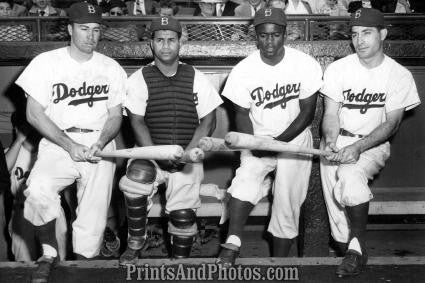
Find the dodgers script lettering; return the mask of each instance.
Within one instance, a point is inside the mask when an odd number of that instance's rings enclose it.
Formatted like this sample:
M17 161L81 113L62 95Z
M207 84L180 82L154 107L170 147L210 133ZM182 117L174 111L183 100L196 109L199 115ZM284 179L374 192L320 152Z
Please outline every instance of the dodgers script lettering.
M53 96L56 97L52 102L56 104L68 98L73 98L77 96L84 97L86 98L72 100L67 104L75 106L82 104L87 103L89 107L93 106L94 102L99 101L106 100L109 98L106 96L99 96L105 93L105 95L109 93L109 85L91 85L87 86L85 81L82 86L78 88L69 88L66 84L62 83L58 83L53 85ZM97 97L93 97L96 95Z
M254 104L258 107L272 99L278 99L278 100L265 104L264 109L271 109L279 105L284 109L285 109L288 101L295 99L299 97L300 87L300 83L296 84L289 84L281 86L277 83L275 87L272 91L268 90L264 91L262 87L258 87L253 90L250 95L252 99L258 101ZM295 95L288 96L293 93Z
M360 109L360 114L364 114L371 108L381 108L385 106L386 94L384 93L368 93L365 87L363 91L356 94L350 89L343 91L343 95L345 99L344 103L342 107L345 107L349 109Z

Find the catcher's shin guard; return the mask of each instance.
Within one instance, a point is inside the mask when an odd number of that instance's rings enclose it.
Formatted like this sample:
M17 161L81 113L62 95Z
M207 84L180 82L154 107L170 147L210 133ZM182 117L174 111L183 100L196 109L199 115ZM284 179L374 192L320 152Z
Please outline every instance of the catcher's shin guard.
M175 258L185 258L189 257L195 237L197 231L196 220L196 216L195 212L191 209L182 209L180 210L171 211L169 217L169 231L171 238L172 256Z
M146 237L147 213L147 207L148 205L147 196L143 196L135 198L131 198L125 195L126 206L127 210L128 229L129 237L128 242L128 246L133 249L140 249L143 247L144 241Z

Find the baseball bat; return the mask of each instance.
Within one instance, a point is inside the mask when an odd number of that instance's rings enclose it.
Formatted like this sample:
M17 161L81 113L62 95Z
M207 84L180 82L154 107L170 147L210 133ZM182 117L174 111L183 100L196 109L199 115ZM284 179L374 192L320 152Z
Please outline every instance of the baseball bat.
M202 161L204 158L204 153L202 149L198 148L193 148L187 151L184 151L183 155L180 159L179 161L183 163L197 163L202 162Z
M235 132L228 132L225 137L225 141L229 148L238 149L261 150L267 151L282 152L290 152L300 154L310 154L324 156L329 156L333 152L300 146L279 141L273 139L241 133Z
M224 139L208 137L204 137L200 139L198 143L198 147L204 151L234 151L234 149L230 149L225 143Z
M178 145L159 145L155 146L138 147L123 149L107 151L99 151L95 153L96 156L104 158L116 157L117 158L147 159L160 160L177 160L182 158L184 151L182 147Z

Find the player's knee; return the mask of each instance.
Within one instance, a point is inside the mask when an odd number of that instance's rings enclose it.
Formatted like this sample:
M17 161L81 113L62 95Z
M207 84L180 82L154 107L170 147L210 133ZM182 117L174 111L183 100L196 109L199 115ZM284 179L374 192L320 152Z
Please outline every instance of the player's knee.
M145 160L133 160L130 164L127 169L126 175L122 177L119 183L120 190L122 191L127 195L135 197L142 195L150 195L154 188L154 183L156 176L156 170L155 166L151 161Z
M147 184L151 184L155 181L156 175L156 168L153 162L152 162L148 160L137 159L132 161L128 167L126 172L126 176L131 180L138 183Z
M349 185L353 180L356 182L363 181L364 177L361 170L354 164L346 164L339 166L336 173L337 175L338 180Z

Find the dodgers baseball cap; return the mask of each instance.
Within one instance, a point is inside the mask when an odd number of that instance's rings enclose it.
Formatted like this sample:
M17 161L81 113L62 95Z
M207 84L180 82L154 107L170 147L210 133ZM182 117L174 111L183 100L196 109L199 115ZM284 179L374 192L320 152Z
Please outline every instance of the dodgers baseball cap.
M351 14L350 25L351 26L375 27L385 27L385 23L384 16L382 12L376 9L370 8L360 8Z
M159 17L152 20L150 29L152 33L152 35L155 31L162 30L169 30L174 31L181 35L182 31L182 28L178 20L172 17L162 16L163 17Z
M75 3L68 8L67 12L69 16L69 20L74 23L82 24L87 23L102 23L102 12L100 7L96 5L85 2L77 2L79 3Z
M262 8L256 12L254 19L254 26L256 26L265 23L270 23L283 26L286 26L287 24L286 16L283 10L279 8Z

